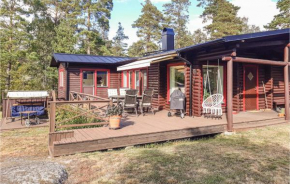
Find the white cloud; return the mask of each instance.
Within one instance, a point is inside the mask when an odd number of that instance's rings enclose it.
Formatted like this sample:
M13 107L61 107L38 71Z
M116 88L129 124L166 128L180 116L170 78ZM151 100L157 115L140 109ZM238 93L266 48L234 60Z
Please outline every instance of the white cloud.
M209 21L205 23L204 24L202 18L199 17L199 15L193 15L190 19L188 27L191 32L195 31L195 30L199 29L203 30L203 27L210 24L210 21Z
M230 2L237 6L241 7L237 15L241 17L245 17L249 18L249 24L253 24L260 27L263 31L263 26L270 22L273 19L274 15L278 14L279 12L277 8L276 7L276 2L274 2L270 0L233 0Z

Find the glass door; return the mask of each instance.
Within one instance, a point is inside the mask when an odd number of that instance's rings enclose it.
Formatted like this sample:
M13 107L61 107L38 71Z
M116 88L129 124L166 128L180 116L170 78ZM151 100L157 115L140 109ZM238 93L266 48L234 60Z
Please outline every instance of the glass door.
M94 83L95 85L94 78L94 71L82 71L82 92L88 94L95 95L95 87Z

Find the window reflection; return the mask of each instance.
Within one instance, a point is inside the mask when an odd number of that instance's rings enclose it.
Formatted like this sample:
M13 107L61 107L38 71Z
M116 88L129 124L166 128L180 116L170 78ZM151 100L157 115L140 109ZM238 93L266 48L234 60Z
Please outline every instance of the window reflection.
M174 90L179 89L184 93L185 91L185 81L184 66L171 66L170 69L170 95Z

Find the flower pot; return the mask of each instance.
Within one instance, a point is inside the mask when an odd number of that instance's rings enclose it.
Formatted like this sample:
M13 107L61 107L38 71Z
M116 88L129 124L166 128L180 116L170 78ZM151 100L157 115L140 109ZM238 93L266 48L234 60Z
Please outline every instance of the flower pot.
M110 116L109 123L110 130L111 129L119 129L120 127L121 116Z

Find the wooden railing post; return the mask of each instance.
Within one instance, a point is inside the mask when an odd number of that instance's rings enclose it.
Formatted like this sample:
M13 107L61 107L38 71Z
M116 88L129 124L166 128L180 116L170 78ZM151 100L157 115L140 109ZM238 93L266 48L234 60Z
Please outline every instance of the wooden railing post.
M57 102L53 101L51 102L50 103L50 133L56 132L55 131L55 118L56 112L55 114L56 110L56 103Z

